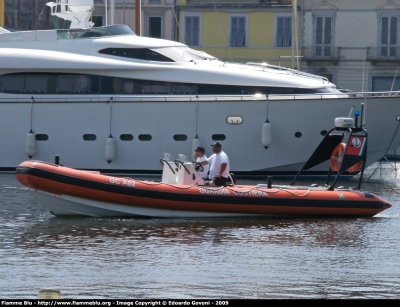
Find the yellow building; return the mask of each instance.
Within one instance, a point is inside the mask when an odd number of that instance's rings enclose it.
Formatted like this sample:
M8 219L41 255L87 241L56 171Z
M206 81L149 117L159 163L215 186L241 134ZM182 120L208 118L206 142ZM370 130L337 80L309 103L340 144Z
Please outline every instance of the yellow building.
M177 40L186 44L197 50L204 51L224 61L243 62L266 62L270 64L290 67L298 61L292 61L292 55L297 56L297 51L291 46L297 46L296 39L292 38L292 28L299 28L300 15L298 11L295 20L297 25L294 27L292 23L292 0L177 0L176 10L179 24Z
M5 17L4 4L5 0L0 0L0 27L4 27L4 15Z

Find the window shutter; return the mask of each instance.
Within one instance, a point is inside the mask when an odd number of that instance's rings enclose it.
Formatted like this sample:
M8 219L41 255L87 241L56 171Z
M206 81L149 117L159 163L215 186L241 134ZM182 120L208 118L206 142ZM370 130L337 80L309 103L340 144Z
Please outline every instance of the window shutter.
M185 43L189 46L199 46L200 44L200 36L199 38L200 32L199 26L200 24L200 18L198 17L192 16L190 17L185 17Z
M398 18L396 17L391 17L390 28L390 44L392 45L396 45L397 41L397 26Z
M237 45L240 46L244 46L245 44L245 18L243 17L239 18L238 19L238 30Z
M238 33L238 18L236 17L232 17L231 20L231 31L230 44L231 46L235 46L236 44Z
M292 19L291 17L289 18L285 18L285 26L284 35L283 46L291 46L291 25Z
M199 17L193 17L192 20L193 31L192 38L192 45L195 46L200 46L200 26L199 27L200 22Z
M387 17L382 17L382 22L381 39L381 43L382 45L386 45L388 42L388 28L389 18Z
M332 24L331 17L325 17L325 27L324 40L324 44L329 44L329 45L331 44L332 28L331 30Z
M317 17L316 26L316 44L322 44L323 30L323 18L321 17Z
M278 17L277 20L277 24L276 41L276 46L283 46L284 28L284 18L280 17Z
M190 46L192 45L192 30L191 32L192 26L192 18L190 17L186 17L185 20L185 43Z

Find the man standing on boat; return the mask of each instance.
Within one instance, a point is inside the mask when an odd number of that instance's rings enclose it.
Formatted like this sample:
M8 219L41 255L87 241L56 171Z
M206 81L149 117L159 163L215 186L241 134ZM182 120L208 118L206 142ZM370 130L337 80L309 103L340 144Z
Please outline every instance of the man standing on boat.
M228 179L229 181L229 176L230 166L228 157L226 153L222 150L222 146L218 141L212 144L214 154L207 159L207 161L199 162L201 165L205 165L209 164L210 166L209 173L209 177L211 181L205 183L211 186L226 186Z
M201 162L208 161L208 160L205 154L205 148L201 146L198 146L195 151L194 160L200 164ZM206 165L202 165L204 170L202 171L198 171L199 175L205 180L208 180L209 165L208 164Z

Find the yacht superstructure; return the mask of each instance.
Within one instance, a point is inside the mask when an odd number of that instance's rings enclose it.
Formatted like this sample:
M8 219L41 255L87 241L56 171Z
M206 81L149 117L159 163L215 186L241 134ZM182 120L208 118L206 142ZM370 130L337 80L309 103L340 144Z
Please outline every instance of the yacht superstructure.
M323 127L330 126L332 117L348 116L351 107L365 103L369 131L368 166L384 156L387 150L400 146L400 135L393 136L398 123L396 119L400 97L392 93L362 93L349 95L341 92L325 78L293 70L261 63L238 64L223 62L208 54L194 50L178 42L136 36L127 26L117 25L95 28L86 20L82 21L85 27L60 30L12 32L0 31L0 126L3 132L1 136L0 170L14 170L27 156L45 161L52 161L55 155L60 155L63 164L76 168L103 170L107 172L148 173L161 173L161 165L157 168L153 162L167 153L176 158L182 153L191 159L194 146L201 144L207 148L214 141L221 142L231 161L232 171L255 174L262 173L289 175L296 173L319 141L315 133L321 138L326 132ZM326 168L323 164L320 169L315 167L309 174L325 174ZM50 4L54 14L61 11L57 7L69 1ZM84 0L85 8L77 9L82 15L91 7ZM68 10L64 8L64 15L74 15L73 6Z

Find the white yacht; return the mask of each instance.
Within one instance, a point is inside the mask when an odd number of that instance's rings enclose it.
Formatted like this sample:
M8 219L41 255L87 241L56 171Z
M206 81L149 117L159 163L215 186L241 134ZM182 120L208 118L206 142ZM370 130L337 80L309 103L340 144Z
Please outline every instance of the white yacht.
M341 92L325 78L292 70L260 63L239 64L223 62L208 54L194 50L178 42L137 36L125 25L93 27L89 20L92 8L92 0L65 0L50 4L53 14L73 21L70 29L12 32L0 29L0 171L12 171L27 158L53 162L55 155L60 155L62 164L75 168L97 170L110 173L161 173L162 167L157 161L167 153L175 159L184 154L191 160L194 146L204 145L207 156L211 154L211 143L217 141L221 143L231 162L231 171L237 174L254 174L291 175L296 173L318 144L335 117L347 117L352 109L360 109L363 102L366 116L362 119L370 126L368 148L368 166L382 158L386 152L400 146L400 133L395 135L399 115L400 97L395 93L361 93L349 95ZM307 171L307 175L326 175L326 164Z

